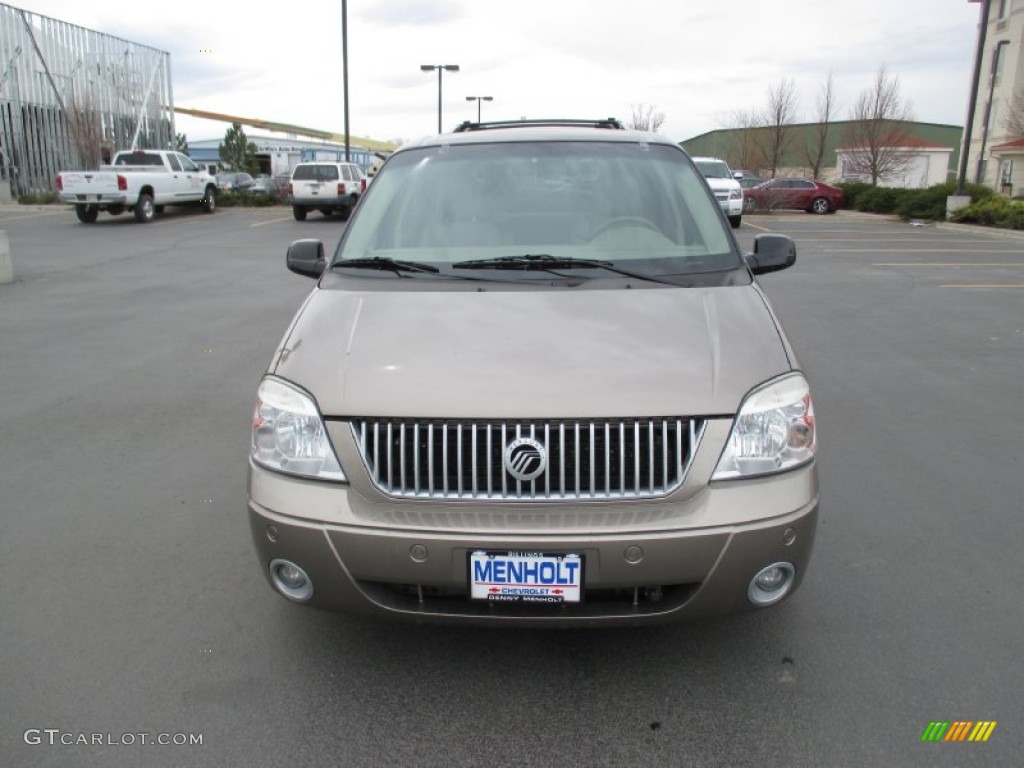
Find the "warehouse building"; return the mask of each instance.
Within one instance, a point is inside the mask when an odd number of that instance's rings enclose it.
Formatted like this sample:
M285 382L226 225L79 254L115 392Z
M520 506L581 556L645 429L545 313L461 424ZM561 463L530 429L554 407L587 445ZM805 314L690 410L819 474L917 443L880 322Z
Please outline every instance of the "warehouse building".
M346 162L344 144L333 142L251 135L247 135L247 140L256 146L256 158L259 164L259 173L277 177L289 174L299 162L321 161L326 162ZM213 175L222 170L219 149L223 142L221 138L188 142L188 154L194 161ZM363 146L351 145L349 149L349 161L357 164L365 170L391 152L390 148L371 149Z
M53 191L56 173L63 169L94 168L118 150L131 147L171 148L175 140L170 53L71 24L0 3L0 200L23 194Z

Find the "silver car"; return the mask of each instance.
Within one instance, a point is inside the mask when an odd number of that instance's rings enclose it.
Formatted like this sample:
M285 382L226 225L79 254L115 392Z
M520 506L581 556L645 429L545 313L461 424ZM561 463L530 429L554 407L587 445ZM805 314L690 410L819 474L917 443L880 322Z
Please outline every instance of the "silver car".
M660 136L624 130L615 120L474 124L400 148L384 165L329 258L318 240L298 240L287 249L287 268L317 280L274 353L257 391L252 429L248 512L260 568L276 592L297 603L335 610L447 623L569 626L653 623L770 606L791 595L805 575L815 535L818 506L815 416L807 379L755 275L790 267L796 260L791 239L762 233L750 254L742 254L703 177L681 147Z

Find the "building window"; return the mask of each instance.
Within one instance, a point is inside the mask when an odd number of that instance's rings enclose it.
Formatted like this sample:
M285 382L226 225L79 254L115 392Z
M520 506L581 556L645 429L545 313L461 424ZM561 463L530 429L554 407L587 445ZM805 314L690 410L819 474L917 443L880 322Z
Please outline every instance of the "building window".
M1009 4L1009 0L999 0L998 19L1006 19Z
M1013 166L1013 160L1004 160L1001 165L1000 174L1000 183L1002 187L1012 186Z

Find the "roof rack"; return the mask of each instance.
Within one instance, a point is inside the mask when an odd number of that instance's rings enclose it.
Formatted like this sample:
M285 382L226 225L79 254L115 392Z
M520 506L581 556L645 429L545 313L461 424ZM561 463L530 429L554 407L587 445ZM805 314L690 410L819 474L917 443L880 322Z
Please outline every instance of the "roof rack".
M528 119L486 122L476 122L466 121L460 124L455 128L454 133L505 128L528 127L589 127L619 130L624 130L624 126L618 119L610 117L602 119L591 120L583 119Z

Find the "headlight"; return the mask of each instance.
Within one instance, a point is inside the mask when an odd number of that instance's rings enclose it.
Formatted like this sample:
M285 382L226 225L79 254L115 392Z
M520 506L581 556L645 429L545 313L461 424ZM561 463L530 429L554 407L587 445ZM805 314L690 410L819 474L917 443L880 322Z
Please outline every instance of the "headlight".
M711 480L719 480L769 474L793 468L812 460L816 450L815 425L813 405L807 381L802 374L796 373L776 379L752 391L743 402L737 415L727 444Z
M317 407L312 398L301 390L278 379L266 378L259 384L252 425L251 455L254 461L269 468L295 475L338 481L346 480L331 445Z
M730 199L741 199L743 195L742 189L731 189L729 195Z

